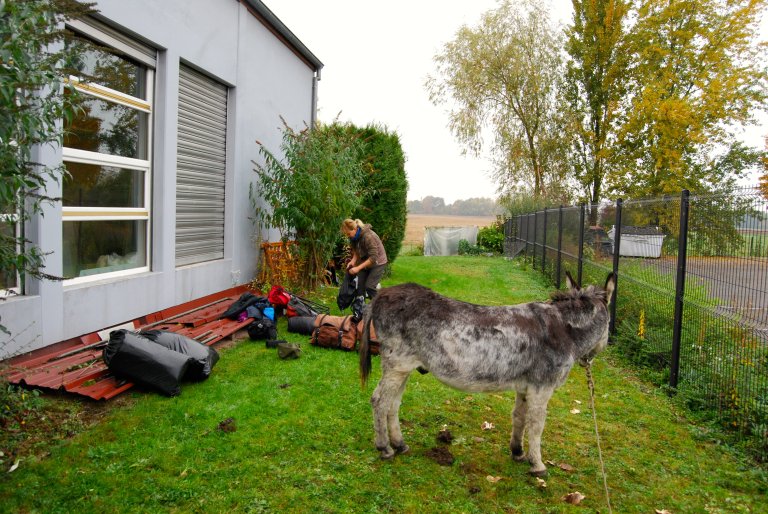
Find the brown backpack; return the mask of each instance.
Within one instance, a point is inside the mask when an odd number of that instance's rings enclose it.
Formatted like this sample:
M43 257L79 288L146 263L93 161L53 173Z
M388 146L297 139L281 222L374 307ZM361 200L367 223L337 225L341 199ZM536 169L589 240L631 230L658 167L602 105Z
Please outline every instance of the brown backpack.
M380 350L379 342L377 337L373 323L371 322L370 326L369 337L369 350L372 355L378 355ZM363 323L363 319L357 323L357 339L359 343L362 338L364 326Z
M357 326L352 319L352 315L343 317L324 314L320 314L315 318L314 327L311 338L310 343L320 347L340 349L347 351L351 351L355 349L357 338Z

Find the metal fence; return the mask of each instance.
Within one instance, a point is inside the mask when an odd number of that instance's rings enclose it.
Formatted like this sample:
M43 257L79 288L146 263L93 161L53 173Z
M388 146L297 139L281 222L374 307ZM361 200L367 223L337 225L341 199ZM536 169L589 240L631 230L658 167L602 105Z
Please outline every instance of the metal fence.
M768 202L757 189L748 188L728 196L691 194L684 190L678 197L574 206L549 209L511 218L505 222L505 256L524 255L559 288L567 269L581 284L602 283L611 270L618 275L617 291L611 319L612 340L624 357L647 370L658 383L668 385L698 417L719 423L762 460L768 460Z

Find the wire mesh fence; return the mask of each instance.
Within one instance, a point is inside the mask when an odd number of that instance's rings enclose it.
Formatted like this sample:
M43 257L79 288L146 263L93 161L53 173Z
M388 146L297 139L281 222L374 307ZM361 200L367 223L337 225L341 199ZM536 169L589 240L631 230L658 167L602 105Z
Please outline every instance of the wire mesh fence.
M615 202L548 209L511 218L505 224L505 256L524 255L559 288L567 269L581 283L601 283L610 271L617 273L618 281L611 322L612 340L624 358L648 370L658 383L668 385L699 418L715 422L739 439L761 460L768 461L768 201L757 189L747 188L730 195L696 195L683 191L679 196L637 201Z

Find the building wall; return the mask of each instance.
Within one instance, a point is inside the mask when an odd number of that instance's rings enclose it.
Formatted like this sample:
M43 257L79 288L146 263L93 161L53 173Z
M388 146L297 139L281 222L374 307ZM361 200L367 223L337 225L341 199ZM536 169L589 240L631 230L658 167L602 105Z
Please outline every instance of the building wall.
M235 0L99 0L96 4L103 20L118 30L158 49L153 125L151 270L147 273L75 285L49 281L28 283L25 295L0 302L0 322L10 330L11 336L0 335L0 359L104 328L248 281L254 276L259 254L253 241L254 229L249 219L252 210L247 191L256 177L251 160L260 160L256 139L275 152L281 144L281 115L291 127L299 128L312 122L314 70L258 20L244 5ZM230 87L228 106L224 259L177 268L175 262L176 135L180 62L186 64ZM62 215L61 205L45 206L45 216L34 219L27 228L27 236L47 253L46 272L61 275ZM36 159L51 164L61 163L61 150L48 147L38 150ZM61 193L61 184L51 181L48 194L55 196Z

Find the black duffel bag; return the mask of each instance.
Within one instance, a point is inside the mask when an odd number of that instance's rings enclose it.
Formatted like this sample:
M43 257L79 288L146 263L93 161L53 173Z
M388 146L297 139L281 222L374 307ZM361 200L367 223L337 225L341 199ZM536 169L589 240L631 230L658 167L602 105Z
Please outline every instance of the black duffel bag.
M296 316L294 317L288 318L288 323L287 330L291 333L297 333L303 335L311 335L314 329L314 321L317 316Z
M118 376L123 376L135 382L153 387L168 396L174 396L180 394L180 382L186 371L191 359L188 355L166 348L140 335L122 329L110 332L110 339L103 352L103 358L108 368Z
M182 353L190 357L190 362L185 375L185 379L200 381L208 378L211 372L213 367L219 359L219 354L214 349L186 336L171 331L153 330L143 331L139 334L168 349Z

